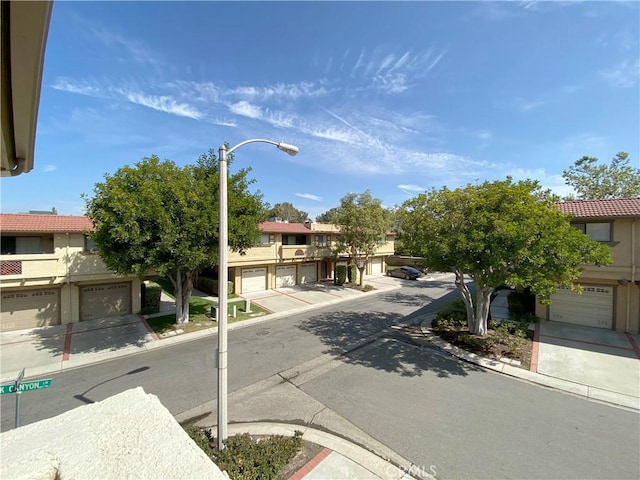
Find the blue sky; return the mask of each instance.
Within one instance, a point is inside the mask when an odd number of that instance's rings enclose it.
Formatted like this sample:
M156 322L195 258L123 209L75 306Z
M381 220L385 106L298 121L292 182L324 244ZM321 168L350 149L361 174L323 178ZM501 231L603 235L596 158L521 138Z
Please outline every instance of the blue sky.
M2 181L2 212L55 209L62 214L83 214L82 193L90 194L102 176L153 154L181 165L194 162L200 154L226 141L233 145L250 138L264 138L296 144L301 153L293 158L264 143L244 146L236 152L235 166L249 167L268 203L290 202L313 217L339 204L344 194L369 190L387 206L398 205L425 189L457 186L512 176L516 179L533 178L562 195L569 192L560 174L581 156L589 154L607 162L619 151L629 151L633 167L640 166L639 136L640 14L639 2L313 2L55 2L46 52L33 172Z

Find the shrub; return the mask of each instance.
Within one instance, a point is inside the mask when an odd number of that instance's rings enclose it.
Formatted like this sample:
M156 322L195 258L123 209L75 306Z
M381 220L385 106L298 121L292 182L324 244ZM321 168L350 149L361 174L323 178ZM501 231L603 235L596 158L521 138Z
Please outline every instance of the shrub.
M348 282L353 284L357 283L358 274L358 270L356 265L350 265L348 268Z
M162 289L161 286L154 282L149 282L144 285L144 291L142 308L141 313L146 315L149 314L158 313L160 310L160 301Z
M197 279L195 283L195 288L203 292L211 295L218 296L218 279L206 276L202 276ZM234 293L234 284L232 281L228 281L228 294L230 295Z
M206 276L198 276L195 287L200 291L214 295L217 295L218 291L218 279Z
M362 289L363 292L367 292L372 290L375 288L370 284L365 284Z
M513 291L508 295L507 299L509 311L512 314L517 315L521 315L529 313L532 314L535 310L535 297L527 290L522 291Z
M337 265L336 268L336 276L335 281L334 283L339 286L343 286L346 281L347 273L347 267L343 265Z
M227 472L230 478L234 480L252 480L273 479L288 463L298 452L302 446L302 432L296 430L293 437L285 437L278 435L267 437L253 441L249 434L236 435L228 438L225 442L225 449L220 453L215 447L215 440L210 432L196 427L187 427L185 430L204 452L213 459L214 463L222 470Z
M466 307L462 299L457 299L444 305L438 312L436 317L432 323L432 328L436 330L445 330L451 328L459 328L467 325L467 320Z

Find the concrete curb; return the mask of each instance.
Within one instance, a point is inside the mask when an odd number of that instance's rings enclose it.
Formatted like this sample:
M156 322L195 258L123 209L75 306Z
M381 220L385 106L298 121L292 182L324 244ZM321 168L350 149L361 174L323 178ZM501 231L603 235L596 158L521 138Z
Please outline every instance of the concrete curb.
M640 398L585 385L549 376L515 367L502 362L485 358L474 354L450 344L431 332L430 325L435 315L431 315L424 318L420 324L420 328L426 339L441 349L460 359L493 371L533 383L583 397L588 399L640 411Z
M293 436L295 431L299 429L303 434L302 439L329 449L356 463L368 471L376 478L393 480L418 478L423 479L433 479L434 477L425 474L414 477L409 473L417 473L417 468L407 461L407 467L399 467L364 448L356 445L349 441L335 435L303 425L283 423L257 422L253 423L228 424L228 432L229 436L245 433L253 435L274 435Z

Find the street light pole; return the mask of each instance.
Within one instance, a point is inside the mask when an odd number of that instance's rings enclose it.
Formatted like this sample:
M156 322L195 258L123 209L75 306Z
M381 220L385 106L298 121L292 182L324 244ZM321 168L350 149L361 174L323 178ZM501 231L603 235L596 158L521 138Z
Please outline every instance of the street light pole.
M217 398L217 442L218 450L222 451L227 437L227 425L228 421L227 412L227 330L228 296L228 210L227 201L228 197L227 190L227 155L244 145L257 142L271 144L292 156L298 154L298 147L289 144L263 139L251 139L240 143L227 150L224 144L219 147L219 173L220 177L219 196L219 257L218 280L218 371Z

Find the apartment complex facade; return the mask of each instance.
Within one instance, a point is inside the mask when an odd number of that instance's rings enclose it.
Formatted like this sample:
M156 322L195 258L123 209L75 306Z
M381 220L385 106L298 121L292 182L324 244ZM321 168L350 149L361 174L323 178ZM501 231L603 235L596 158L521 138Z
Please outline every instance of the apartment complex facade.
M140 278L133 276L127 277L117 276L107 269L87 235L94 228L89 217L46 214L0 214L0 330L5 331L64 324L140 311L141 285Z
M336 265L347 265L348 257L334 255L332 251L339 233L339 227L330 224L310 223L265 222L259 225L262 233L259 245L250 249L244 256L234 252L229 252L229 279L234 282L235 292L241 294L315 282L334 278ZM394 253L394 234L388 231L381 239L375 253L367 262L365 275L383 274L386 268L385 259Z
M569 289L561 289L552 296L552 302L549 306L536 303L536 315L545 319L619 331L640 332L640 197L615 199L570 201L559 203L558 206L563 212L572 215L571 224L582 231L592 239L610 246L613 263L604 267L585 265L577 282L584 290L579 294Z
M139 312L141 308L141 280L135 276L117 276L105 266L88 235L94 229L89 217L48 214L0 214L0 330L5 331L72 323L81 321ZM229 251L229 279L234 282L236 293L247 293L319 281L333 278L336 265L347 264L347 258L336 257L331 250L339 231L336 226L326 224L267 222L260 225L262 235L259 244L244 255ZM393 233L381 237L377 253L367 262L366 274L384 273L385 269L385 258L394 253Z

